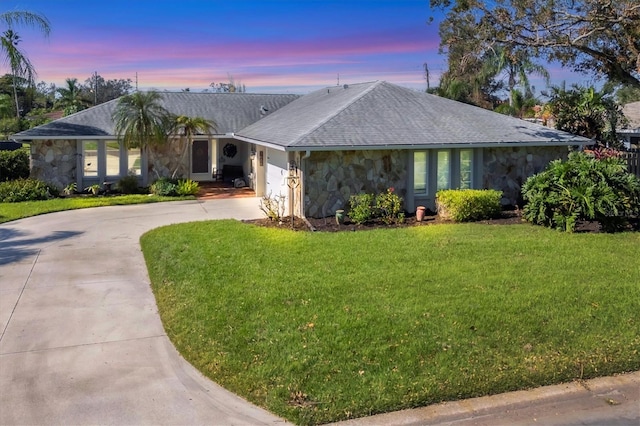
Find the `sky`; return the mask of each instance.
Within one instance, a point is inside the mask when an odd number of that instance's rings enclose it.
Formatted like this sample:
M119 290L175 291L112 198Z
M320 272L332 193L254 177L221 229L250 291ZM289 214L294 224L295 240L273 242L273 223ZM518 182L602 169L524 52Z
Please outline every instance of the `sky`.
M431 86L436 86L441 74L446 68L446 56L439 54L438 24L442 15L428 8L428 0L246 0L104 0L0 0L0 11L27 10L44 14L51 22L51 35L45 39L39 32L23 27L16 30L22 39L20 46L38 72L37 80L64 86L66 78L77 78L81 84L95 72L105 79L131 79L133 86L140 89L204 91L211 83L228 82L230 76L252 93L290 93L303 94L326 86L383 80L417 90L425 90L424 63L428 64ZM553 84L582 78L557 66L549 66ZM532 77L532 83L540 88L543 84ZM0 64L3 74L7 72L5 64Z

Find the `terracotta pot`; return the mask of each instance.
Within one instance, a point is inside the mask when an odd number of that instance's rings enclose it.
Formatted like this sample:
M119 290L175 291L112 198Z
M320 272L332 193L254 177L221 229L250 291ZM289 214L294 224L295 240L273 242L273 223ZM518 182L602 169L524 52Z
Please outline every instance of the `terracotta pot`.
M426 208L423 206L418 206L416 210L416 220L419 222L421 222L424 218Z

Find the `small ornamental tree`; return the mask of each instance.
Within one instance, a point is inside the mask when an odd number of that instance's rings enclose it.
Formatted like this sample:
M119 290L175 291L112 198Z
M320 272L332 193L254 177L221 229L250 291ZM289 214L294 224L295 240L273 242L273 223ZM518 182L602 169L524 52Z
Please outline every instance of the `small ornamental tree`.
M575 230L578 220L594 220L599 222L605 231L619 230L629 218L640 214L640 179L628 172L625 162L614 156L603 157L599 159L592 155L575 152L570 154L566 161L556 160L551 162L544 171L527 179L523 186L523 197L527 203L523 209L523 218L532 223L571 232Z

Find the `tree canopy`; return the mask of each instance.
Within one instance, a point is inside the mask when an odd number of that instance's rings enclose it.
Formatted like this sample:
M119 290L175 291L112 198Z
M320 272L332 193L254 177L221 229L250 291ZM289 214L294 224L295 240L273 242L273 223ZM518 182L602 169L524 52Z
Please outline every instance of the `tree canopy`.
M161 144L166 142L173 123L173 116L161 105L162 95L155 91L138 92L120 97L113 115L113 119L115 123L115 130L119 140L128 148L145 148L150 145Z
M635 0L429 0L432 8L445 10L447 14L440 26L441 48L461 64L472 61L496 46L502 46L508 53L526 51L530 57L537 57L560 63L577 71L596 74L616 83L640 87L640 3Z
M569 90L564 87L551 87L549 106L556 121L556 128L565 131L593 139L600 143L615 147L620 145L616 133L616 129L624 120L620 106L615 102L611 85L606 85L600 92L592 87L585 87L574 84Z

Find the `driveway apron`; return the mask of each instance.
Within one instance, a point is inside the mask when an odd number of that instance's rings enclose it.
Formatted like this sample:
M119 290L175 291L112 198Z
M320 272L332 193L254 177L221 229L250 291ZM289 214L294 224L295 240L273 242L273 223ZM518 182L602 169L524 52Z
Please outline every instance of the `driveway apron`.
M78 210L43 215L0 225L0 424L284 424L283 420L227 391L204 377L180 357L166 336L158 314L139 244L139 237L148 230L174 223L226 218L247 219L259 217L258 198L243 198L207 201L187 201Z

